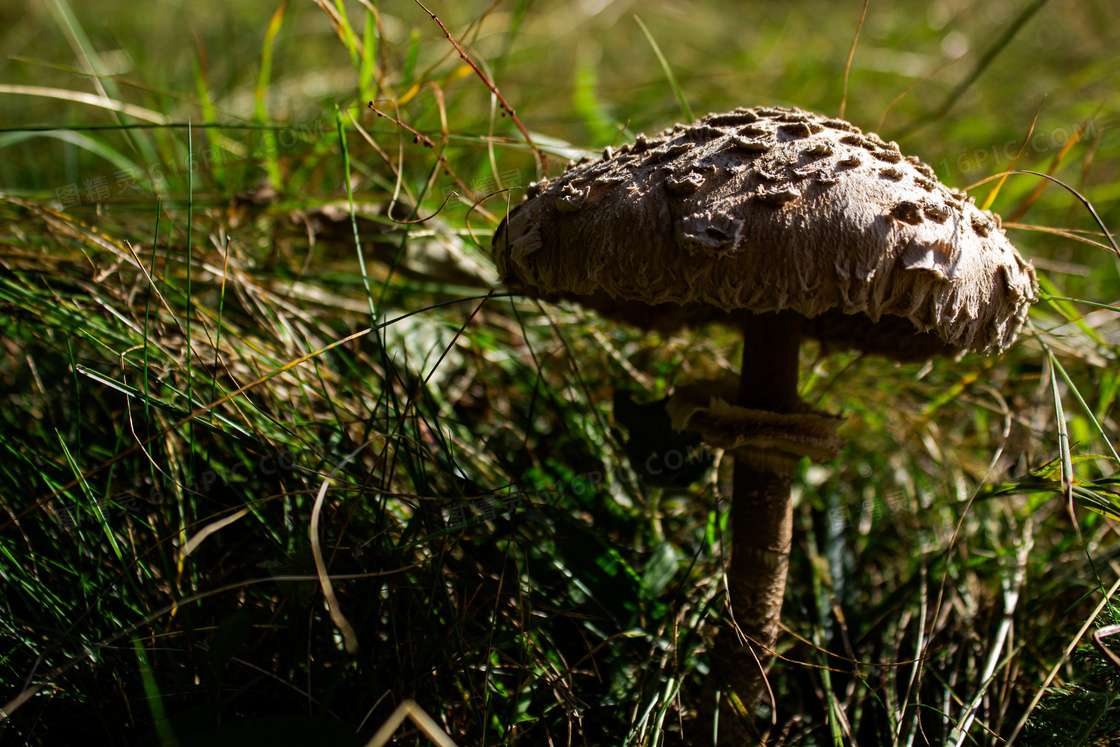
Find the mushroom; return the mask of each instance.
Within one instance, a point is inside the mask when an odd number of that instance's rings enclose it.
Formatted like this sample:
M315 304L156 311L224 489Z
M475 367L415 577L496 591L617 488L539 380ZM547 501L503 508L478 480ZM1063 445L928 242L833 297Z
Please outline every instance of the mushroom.
M687 325L720 322L741 327L745 336L740 380L694 385L678 390L669 406L676 428L698 431L711 444L734 454L731 556L727 576L731 614L738 632L720 631L712 669L749 714L762 698L765 660L776 639L791 545L790 486L800 457L826 461L840 453L839 417L807 408L797 396L799 343L803 335L818 339L824 350L855 349L901 361L918 361L968 352L1001 353L1013 343L1037 294L1034 270L1006 239L997 216L978 208L964 192L943 186L928 165L849 123L793 108L757 107L706 116L691 126L681 125L570 165L561 176L530 185L527 199L509 213L493 237L494 261L507 288L553 301L575 301L608 317L667 334Z

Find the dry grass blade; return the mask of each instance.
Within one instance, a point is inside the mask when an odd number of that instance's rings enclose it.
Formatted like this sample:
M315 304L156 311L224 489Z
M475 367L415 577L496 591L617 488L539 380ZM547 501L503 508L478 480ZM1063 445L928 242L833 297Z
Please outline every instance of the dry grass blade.
M851 67L857 45L866 17L869 4L869 0L865 0L863 4L859 21L849 49L845 64L842 91L842 96L839 109L839 119L845 119L849 79ZM885 117L886 112L882 115Z
M426 736L439 747L458 747L455 743L417 703L411 700L405 700L394 711L386 721L373 736L366 747L382 747L389 743L398 727L403 723L406 718L412 720L422 732Z
M163 115L153 110L91 94L75 91L47 87L6 84L0 84L0 93L26 95L71 101L127 114L136 118L159 124L166 124L169 120Z
M1035 129L1044 102L1040 102L1036 110L1026 134L1023 138L1019 148L1011 162L1008 168L1008 172L1013 169L1027 147L1029 140ZM981 209L989 209L994 202L1002 186L1010 173L1005 173L1001 179L997 180L995 185L991 189L981 205ZM1004 223L1012 222L1010 218Z
M180 553L180 560L184 560L210 536L224 528L236 522L249 513L249 509L245 508L238 511L232 515L220 520L211 523L196 533L184 544Z
M1069 151L1079 142L1088 124L1088 120L1080 124L1070 139L1053 158L1046 176L1051 178L1058 168ZM1039 183L1015 210L1008 216L1008 220L1012 222L1019 220L1041 196L1048 182L1044 181ZM1007 173L1014 173L1014 162ZM993 191L996 191L1003 182L1002 178ZM1020 149L1026 146L1026 139Z
M341 606L334 592L332 583L323 557L319 527L322 506L331 480L327 478L323 482L317 494L311 516L310 535L312 552L318 577L331 618L343 637L346 649L352 655L358 652L359 646L355 630L341 611Z
M1053 665L1045 680L1034 696L1023 714L1004 744L1008 747L1013 747L1025 726L1031 714L1047 693L1047 689L1058 673L1066 665L1069 658L1093 624L1099 614L1110 604L1113 597L1120 588L1120 577L1104 595L1077 633L1069 642L1059 658Z
M984 700L990 689L995 683L995 676L1003 656L1003 649L1010 635L1014 614L1019 602L1026 576L1028 559L1034 543L1030 523L1026 529L1024 541L1016 548L1015 558L1016 564L1011 577L1005 580L1004 591L1004 609L996 635L995 644L988 653L987 660L982 675L982 685L976 692L966 708L964 718L949 736L951 740L956 739L954 747L963 747L969 738L968 733Z

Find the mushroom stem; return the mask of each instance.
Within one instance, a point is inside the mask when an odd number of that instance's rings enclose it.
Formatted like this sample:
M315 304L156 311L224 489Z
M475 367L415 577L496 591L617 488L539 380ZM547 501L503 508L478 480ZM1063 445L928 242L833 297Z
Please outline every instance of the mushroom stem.
M774 314L747 314L743 325L744 341L742 370L740 377L739 405L748 408L784 413L796 411L800 401L797 393L801 316L793 312L785 311Z
M716 640L715 671L737 697L746 712L736 715L734 706L720 707L720 744L742 743L748 726L740 722L750 719L764 692L766 664L777 637L792 541L792 517L790 494L796 456L749 447L735 452L731 524L731 555L727 577L732 616L739 631L724 629ZM749 316L744 326L744 354L738 405L748 408L783 413L795 412L800 402L797 393L800 316L789 312Z

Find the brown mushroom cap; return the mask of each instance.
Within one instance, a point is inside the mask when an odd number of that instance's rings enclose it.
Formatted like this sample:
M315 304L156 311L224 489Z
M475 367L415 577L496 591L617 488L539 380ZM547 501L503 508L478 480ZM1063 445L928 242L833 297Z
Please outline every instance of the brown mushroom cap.
M793 310L806 319L801 329L830 347L853 348L906 361L969 350L986 353L1005 351L1017 335L1036 296L1035 272L1004 236L998 217L976 207L971 197L940 184L930 166L846 122L791 108L760 107L710 115L691 126L678 125L656 137L638 136L636 142L571 165L561 176L529 186L529 196L499 227L493 241L495 260L504 282L512 289L551 300L572 299L611 317L666 333L683 325L717 321L734 323L738 315Z

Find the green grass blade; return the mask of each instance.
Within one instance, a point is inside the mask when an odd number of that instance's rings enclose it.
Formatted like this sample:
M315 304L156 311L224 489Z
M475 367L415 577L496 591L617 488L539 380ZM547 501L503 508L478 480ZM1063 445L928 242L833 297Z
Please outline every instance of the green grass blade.
M340 27L340 36L348 51L351 59L351 64L355 70L359 69L361 56L359 44L355 33L349 21L343 0L335 0L335 6Z
M367 9L365 24L363 35L361 62L359 69L359 88L362 100L376 100L378 96L377 89L373 86L377 67L377 57L379 49L379 35L377 19L372 9Z
M41 138L49 138L72 144L89 152L107 161L120 171L130 174L141 174L145 171L134 161L123 154L118 150L102 140L82 133L67 129L45 131L23 132L16 132L0 135L0 150L26 141Z
M274 13L267 29L262 48L260 69L254 93L255 106L254 111L255 120L261 124L270 124L266 98L271 79L274 42L283 24L288 6L290 0L283 0ZM282 189L282 176L279 165L278 148L265 148L265 155L268 174L273 187L278 190Z
M657 58L673 92L676 97L681 110L687 122L691 123L695 118L682 89L677 80L668 62L652 34L639 17L635 15L635 19L649 43Z

